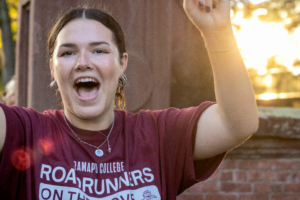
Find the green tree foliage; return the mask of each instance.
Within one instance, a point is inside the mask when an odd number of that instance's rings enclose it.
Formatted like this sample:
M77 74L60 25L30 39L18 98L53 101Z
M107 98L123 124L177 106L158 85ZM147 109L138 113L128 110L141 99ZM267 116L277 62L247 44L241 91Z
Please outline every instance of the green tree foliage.
M6 42L9 40L13 40L8 42L8 44L12 44L5 48L3 46L2 36L7 35L7 32L2 34L1 35L2 31L8 31L6 30L0 30L0 80L0 94L3 93L4 83L5 83L10 79L11 75L11 72L10 75L4 81L3 78L2 78L5 60L5 55L8 55L7 52L4 52L4 48L7 51L13 52L14 53L10 53L10 56L8 65L6 60L6 65L11 67L13 65L13 69L8 70L14 72L15 54L14 56L15 46L15 45L17 29L17 20L18 16L17 12L18 4L18 0L0 0L0 7L1 5L0 12L0 23L2 29L4 27L1 25L8 25L3 23L2 19L4 15L4 21L5 19L5 15L7 15L6 11L5 6L7 6L8 15L9 19L7 20L10 21L10 27L8 27L11 31L12 35L7 38L5 38Z

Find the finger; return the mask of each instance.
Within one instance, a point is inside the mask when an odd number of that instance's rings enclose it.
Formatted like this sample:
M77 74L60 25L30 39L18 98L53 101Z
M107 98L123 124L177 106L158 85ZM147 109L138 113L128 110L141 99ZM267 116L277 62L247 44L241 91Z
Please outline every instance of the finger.
M211 10L212 8L212 0L205 0L205 10L208 14Z
M205 11L208 13L211 11L211 7L206 5L205 7Z
M202 8L206 5L205 4L204 0L200 0L198 3L198 5L201 9Z
M209 12L210 11L210 7L206 5L206 1L204 0L199 0L198 5L198 6L202 12Z
M217 2L218 1L214 0L212 2L212 9L215 9L217 6Z

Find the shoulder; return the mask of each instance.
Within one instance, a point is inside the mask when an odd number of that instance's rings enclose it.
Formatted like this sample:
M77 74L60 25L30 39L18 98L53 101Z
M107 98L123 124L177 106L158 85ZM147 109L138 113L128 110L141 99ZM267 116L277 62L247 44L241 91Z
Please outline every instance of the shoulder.
M5 105L1 105L2 108L4 112L7 119L10 120L15 119L13 118L18 118L22 120L22 119L27 118L37 117L38 113L39 114L35 109L31 108L27 108L14 105L10 106Z
M173 118L177 116L186 117L184 116L196 115L200 116L203 112L205 110L212 105L215 104L214 102L206 101L195 107L181 108L183 109L172 107L170 107L165 109L157 110L152 110L146 109L148 110L140 110L139 112L135 113L130 112L125 110L115 110L115 114L116 114L120 116L126 120L137 120L142 119L157 120L167 118Z
M35 121L46 120L54 119L58 117L61 112L62 111L52 110L47 110L42 113L41 113L37 111L33 108L28 108L22 107L15 105L9 106L1 104L2 105L0 105L3 110L4 113L7 120L12 121L18 120L19 121L26 122L31 121L31 122Z
M140 110L139 112L135 113L130 112L125 110L115 110L115 113L118 118L122 119L124 125L125 124L135 124L139 123L140 125L151 124L156 125L160 124L164 126L168 124L174 124L172 123L179 124L179 125L183 123L190 124L192 118L194 123L197 121L205 109L214 104L213 102L208 102L208 101L200 104L199 106L195 107L184 108L182 109L172 107L160 110Z

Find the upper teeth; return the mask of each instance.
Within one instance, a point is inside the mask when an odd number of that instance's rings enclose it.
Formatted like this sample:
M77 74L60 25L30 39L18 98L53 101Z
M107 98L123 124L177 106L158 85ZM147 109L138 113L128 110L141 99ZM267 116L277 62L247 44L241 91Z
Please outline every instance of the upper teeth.
M83 82L97 82L95 79L91 78L81 78L77 80L76 83Z

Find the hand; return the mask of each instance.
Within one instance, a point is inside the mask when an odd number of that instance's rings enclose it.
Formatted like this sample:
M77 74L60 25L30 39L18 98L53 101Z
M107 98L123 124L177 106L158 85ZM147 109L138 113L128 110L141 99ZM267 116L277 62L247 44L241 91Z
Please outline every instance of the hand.
M186 13L189 18L198 29L204 34L212 32L221 32L224 30L233 29L231 28L230 13L230 4L229 0L184 0L183 6ZM199 5L202 3L202 6Z

